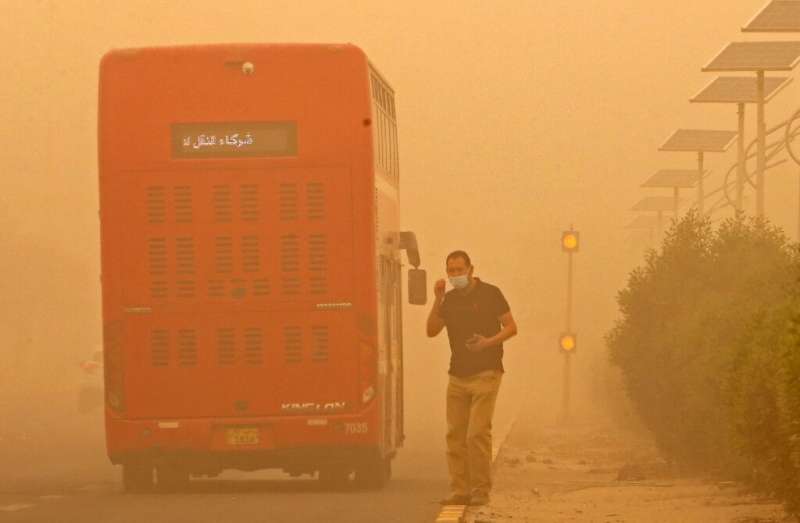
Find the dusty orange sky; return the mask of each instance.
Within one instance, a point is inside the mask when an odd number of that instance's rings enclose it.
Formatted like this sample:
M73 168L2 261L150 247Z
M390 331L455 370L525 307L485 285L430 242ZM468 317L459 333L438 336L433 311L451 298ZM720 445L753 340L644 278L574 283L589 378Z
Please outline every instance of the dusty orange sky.
M416 231L431 281L440 275L446 253L459 247L470 251L480 276L503 287L520 324L521 335L509 346L510 390L534 381L549 386L558 379L556 337L564 322L566 261L558 246L560 232L574 222L584 241L577 260L576 319L581 342L579 370L603 358L601 337L616 316L614 296L643 250L622 227L635 217L628 209L647 192L638 186L658 168L694 168L693 155L658 153L657 148L677 127L735 129L735 107L693 107L687 100L714 77L699 70L730 41L765 39L740 33L739 28L764 4L764 0L644 2L633 0L462 2L308 1L127 1L118 5L96 0L33 1L3 0L5 16L0 20L4 81L0 82L0 157L4 166L0 189L0 223L3 233L0 339L8 360L54 383L100 339L96 140L97 69L100 56L111 48L218 42L351 42L363 48L397 91L404 228ZM771 172L767 182L767 214L796 237L798 167ZM421 329L428 309L406 308L408 369L445 369L446 342L424 340ZM792 85L769 106L768 121L774 123L798 105L797 86ZM736 152L708 158L714 172L708 188L716 188ZM756 127L750 111L749 139Z

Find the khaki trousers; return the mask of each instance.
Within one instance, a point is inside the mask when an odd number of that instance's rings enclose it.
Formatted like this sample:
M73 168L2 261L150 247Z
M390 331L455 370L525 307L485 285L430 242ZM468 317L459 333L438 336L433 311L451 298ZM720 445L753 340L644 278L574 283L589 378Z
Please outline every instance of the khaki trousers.
M447 458L451 481L452 494L464 496L469 495L488 495L492 487L491 470L492 439L491 435L492 419L498 392L502 378L502 372L494 370L488 370L466 378L450 376L447 392L446 410L447 414Z

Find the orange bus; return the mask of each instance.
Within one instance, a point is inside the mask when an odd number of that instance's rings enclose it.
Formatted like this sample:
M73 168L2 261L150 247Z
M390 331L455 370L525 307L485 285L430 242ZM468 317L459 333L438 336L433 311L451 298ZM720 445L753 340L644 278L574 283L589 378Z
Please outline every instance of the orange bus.
M403 442L403 404L401 250L409 259L408 301L425 304L425 280L414 233L399 229L399 170L394 92L360 49L352 45L294 45L239 44L113 50L100 63L98 127L106 432L110 462L121 465L124 489L134 491L183 486L191 476L214 476L226 469L280 468L294 476L314 474L329 484L345 481L354 473L357 484L379 488L389 479L392 458Z

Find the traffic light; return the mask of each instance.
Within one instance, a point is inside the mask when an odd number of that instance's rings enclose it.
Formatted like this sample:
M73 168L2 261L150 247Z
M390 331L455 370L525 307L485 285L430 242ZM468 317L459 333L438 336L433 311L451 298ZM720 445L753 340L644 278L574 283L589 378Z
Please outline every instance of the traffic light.
M572 333L563 333L559 339L559 347L562 352L567 353L572 353L576 351L577 345L577 338L576 334Z
M562 238L561 242L562 246L562 250L565 252L579 252L579 231L569 230L571 231L564 231L562 234Z

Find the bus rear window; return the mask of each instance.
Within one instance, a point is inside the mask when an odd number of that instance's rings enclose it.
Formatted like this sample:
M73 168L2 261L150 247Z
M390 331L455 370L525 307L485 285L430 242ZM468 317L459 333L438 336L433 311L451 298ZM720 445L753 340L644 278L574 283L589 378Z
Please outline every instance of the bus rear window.
M171 126L172 138L172 158L219 158L297 156L297 122L218 122L216 123L176 123Z

